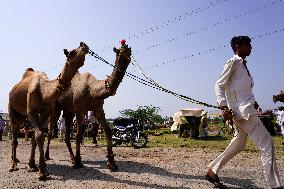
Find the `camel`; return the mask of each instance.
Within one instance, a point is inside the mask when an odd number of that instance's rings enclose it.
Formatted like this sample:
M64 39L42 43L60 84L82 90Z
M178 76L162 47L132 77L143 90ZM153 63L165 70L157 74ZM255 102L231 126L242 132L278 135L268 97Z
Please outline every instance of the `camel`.
M64 53L67 58L66 63L58 78L53 80L48 80L48 79L45 73L33 70L32 68L28 68L22 76L22 80L13 87L9 94L9 100L8 109L10 117L12 133L13 137L12 142L12 165L9 171L17 171L18 169L17 165L16 150L18 143L17 139L20 128L20 126L27 117L30 121L34 130L34 134L31 141L32 145L31 153L28 165L29 165L29 170L34 172L39 170L39 179L43 180L47 178L46 164L44 157L44 151L43 147L45 138L44 129L47 125L47 121L49 117L54 103L69 87L72 79L80 67L84 66L85 56L89 52L89 48L85 43L81 42L79 47L69 52L64 48ZM39 148L39 167L36 166L35 161L35 154L36 144Z
M277 101L282 102L284 103L284 91L281 90L279 94L277 95L273 95L273 102L276 103Z
M83 136L82 129L82 124L84 117L89 111L93 111L94 115L98 120L100 124L104 129L107 142L107 156L108 160L107 165L110 170L116 171L118 168L114 160L114 155L112 149L112 136L111 129L106 120L103 105L106 98L114 95L125 74L125 72L131 60L131 49L125 44L121 42L122 46L118 49L114 48L116 55L115 67L110 76L103 80L97 80L91 73L82 73L84 74L77 73L72 80L71 85L67 92L55 103L53 112L50 118L50 125L47 148L45 155L45 159L50 159L49 154L49 147L52 136L53 129L57 127L57 121L63 109L63 117L65 117L66 130L65 141L73 164L73 168L81 168L84 166L81 161L80 150L80 142ZM76 144L76 155L73 153L70 141L70 133L72 126L72 120L76 114L77 125Z

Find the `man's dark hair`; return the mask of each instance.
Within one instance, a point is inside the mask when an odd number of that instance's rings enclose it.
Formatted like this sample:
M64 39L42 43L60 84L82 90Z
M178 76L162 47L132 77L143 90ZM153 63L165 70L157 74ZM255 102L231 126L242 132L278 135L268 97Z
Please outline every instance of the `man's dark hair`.
M251 39L247 36L234 36L231 40L231 46L234 52L236 51L236 46L239 45L245 44L249 44L251 43Z

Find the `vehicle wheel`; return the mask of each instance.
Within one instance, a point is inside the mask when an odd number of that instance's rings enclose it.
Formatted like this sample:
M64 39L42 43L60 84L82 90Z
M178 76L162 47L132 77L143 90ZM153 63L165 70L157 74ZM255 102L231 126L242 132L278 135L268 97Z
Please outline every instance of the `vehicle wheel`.
M146 134L142 133L141 132L138 139L138 135L135 135L131 140L131 145L135 148L141 148L145 147L148 141L148 136L147 138Z

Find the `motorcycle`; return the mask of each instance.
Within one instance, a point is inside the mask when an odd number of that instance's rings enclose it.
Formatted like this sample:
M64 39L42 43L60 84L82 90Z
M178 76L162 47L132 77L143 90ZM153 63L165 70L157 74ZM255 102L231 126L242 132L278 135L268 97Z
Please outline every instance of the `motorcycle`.
M112 142L113 146L121 145L123 143L128 144L126 143L130 143L134 148L141 148L145 147L148 142L148 138L146 134L142 132L143 128L143 125L141 125L135 122L135 123L131 122L131 120L127 120L126 118L119 118L119 121L115 120L114 121L114 127L112 131Z

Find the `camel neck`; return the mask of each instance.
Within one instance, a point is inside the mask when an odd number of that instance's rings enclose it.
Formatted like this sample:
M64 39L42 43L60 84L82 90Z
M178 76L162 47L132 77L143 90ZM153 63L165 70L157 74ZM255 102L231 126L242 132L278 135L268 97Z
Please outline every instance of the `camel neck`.
M118 60L117 58L115 65L116 65L111 75L105 80L105 84L106 92L107 97L111 95L114 95L125 74L127 68L129 64L129 60L125 58L119 58Z
M60 88L68 88L70 86L71 82L71 81L73 77L76 73L78 71L79 67L72 67L70 63L68 62L67 62L64 67L60 74L59 74L58 78L57 78L59 82Z
M71 81L74 76L78 70L79 69L78 65L77 67L70 66L72 65L67 61L63 69L59 75L57 79L46 82L42 88L43 92L43 97L46 101L47 102L52 102L59 98L69 87L71 85Z
M63 89L59 87L60 85L59 80L57 79L48 81L46 83L45 82L41 88L41 92L43 95L43 101L48 103L52 103L60 97L66 89L63 90Z

